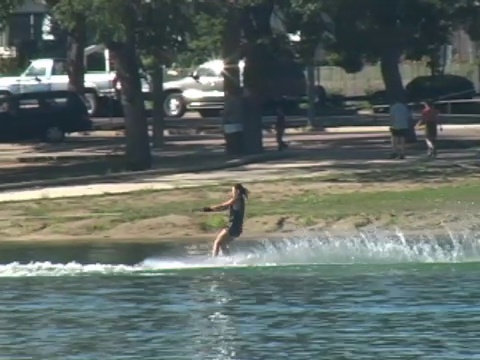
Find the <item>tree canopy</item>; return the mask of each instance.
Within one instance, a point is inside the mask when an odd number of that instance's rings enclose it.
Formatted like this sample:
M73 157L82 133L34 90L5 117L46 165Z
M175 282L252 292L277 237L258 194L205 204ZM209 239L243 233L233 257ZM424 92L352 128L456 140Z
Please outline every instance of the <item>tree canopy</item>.
M23 4L23 0L3 0L1 1L0 2L0 30L3 29L11 14L13 10L22 5Z
M476 0L245 0L191 0L187 1L165 0L45 0L51 7L55 20L78 42L83 29L87 29L98 43L104 43L117 58L124 102L131 111L126 111L128 133L137 140L129 142L133 160L146 159L140 167L149 167L150 161L146 156L148 149L144 146L142 155L136 150L142 147L147 133L138 72L138 59L142 57L167 66L175 62L190 66L221 55L228 8L235 7L239 10L240 41L237 48L245 59L244 87L260 98L278 87L272 79L276 68L273 64L283 57L297 55L306 66L311 64L316 49L321 45L327 53L326 61L342 67L348 72L359 72L366 63L380 63L389 101L405 100L403 85L398 65L402 58L418 60L427 57L437 66L440 47L449 42L452 32L462 26L476 39L480 39L480 8ZM281 10L283 23L288 33L300 34L299 41L293 42L282 31L272 31L271 19L276 10ZM4 23L13 9L21 4L23 0L2 0L0 4L0 26ZM74 62L81 58L78 52Z

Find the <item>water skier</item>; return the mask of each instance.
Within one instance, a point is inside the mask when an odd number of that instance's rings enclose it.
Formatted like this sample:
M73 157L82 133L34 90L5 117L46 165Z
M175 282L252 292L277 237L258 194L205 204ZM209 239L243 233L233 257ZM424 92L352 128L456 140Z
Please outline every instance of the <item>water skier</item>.
M240 236L243 231L243 226L246 203L248 196L248 191L242 184L238 183L233 186L232 187L230 199L222 204L203 208L203 212L211 212L229 210L229 216L228 227L221 230L217 236L213 246L212 255L214 257L218 256L220 249L223 255L229 255L228 244Z

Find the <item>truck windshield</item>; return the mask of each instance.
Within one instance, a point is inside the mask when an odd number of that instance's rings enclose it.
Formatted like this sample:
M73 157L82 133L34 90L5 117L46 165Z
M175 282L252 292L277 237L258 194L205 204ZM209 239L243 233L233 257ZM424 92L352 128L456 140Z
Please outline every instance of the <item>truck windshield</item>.
M198 67L196 71L195 72L196 76L201 77L214 77L221 76L221 69L216 69L212 67L214 66L207 66L203 65L199 67Z
M52 73L52 75L67 75L67 68L66 61L60 60L55 60L53 64Z
M39 64L32 63L26 70L24 73L24 76L35 77L37 77L46 76L47 70L46 66Z

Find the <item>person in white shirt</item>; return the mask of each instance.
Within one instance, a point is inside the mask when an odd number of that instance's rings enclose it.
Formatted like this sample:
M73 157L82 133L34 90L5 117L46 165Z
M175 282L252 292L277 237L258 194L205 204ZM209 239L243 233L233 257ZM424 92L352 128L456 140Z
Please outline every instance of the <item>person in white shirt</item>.
M400 102L396 102L390 106L390 128L392 145L393 151L391 155L392 160L397 158L402 159L406 158L405 157L405 140L409 133L410 112L408 108L405 104Z

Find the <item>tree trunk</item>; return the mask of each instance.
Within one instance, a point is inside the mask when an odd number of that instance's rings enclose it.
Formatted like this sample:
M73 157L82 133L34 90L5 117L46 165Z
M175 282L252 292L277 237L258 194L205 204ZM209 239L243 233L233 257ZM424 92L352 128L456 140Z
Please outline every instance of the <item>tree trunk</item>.
M107 45L112 52L116 61L117 72L119 80L121 84L121 95L125 119L126 147L125 159L127 169L134 171L139 171L151 168L152 160L150 149L148 129L144 101L141 86L138 61L136 51L136 13L132 7L127 7L125 11L124 24L126 36L125 42L112 42Z
M243 125L242 121L243 113L242 103L243 103L239 64L240 56L239 51L241 39L241 30L240 23L241 19L239 9L235 6L230 5L228 9L228 13L223 34L222 43L222 49L224 65L223 79L224 81L224 95L223 130L225 139L226 153L229 155L241 155L243 151Z
M75 92L81 96L84 94L84 76L85 72L84 53L84 49L86 45L86 17L77 13L74 26L67 36L67 69L69 80L69 90Z
M315 91L315 69L314 65L307 65L307 84L308 106L308 126L311 127L316 123L316 113L317 115L315 100L316 96Z
M392 104L396 102L405 102L407 101L405 92L399 67L400 56L401 54L397 48L393 46L385 46L383 53L381 55L381 71L385 86L389 103Z
M403 85L402 78L399 67L400 55L400 51L396 48L392 46L386 46L381 57L381 70L386 89L389 104L393 104L399 102L407 104L408 102L405 89ZM415 129L415 123L412 116L410 119L410 128L409 135L406 142L413 143L417 141Z
M164 69L162 65L156 64L154 69L151 75L151 80L153 104L153 114L152 133L153 147L158 148L163 147L164 143L164 132L165 128L163 106L163 91L164 73Z
M275 60L269 45L265 40L272 40L272 33L270 23L270 17L273 10L274 0L268 0L255 5L245 6L242 15L242 27L248 44L245 51L244 86L245 103L244 112L244 152L247 154L256 154L264 151L263 144L263 123L262 118L263 108L266 103L267 98L273 98L272 87L273 78L275 71L271 64L275 64Z
M262 110L263 101L260 95L247 90L247 93L244 99L244 133L243 142L244 154L250 155L262 153L264 151L263 142L263 133Z
M24 69L28 59L27 55L25 53L25 47L22 42L18 41L15 43L16 55L16 65L18 69Z
M244 108L244 154L257 154L264 151L263 144L263 123L262 114L265 101L265 95L267 91L269 78L265 65L266 55L262 44L252 46L245 59L244 80L245 91Z

